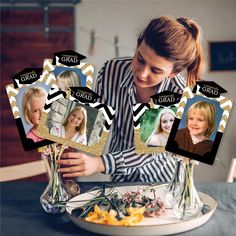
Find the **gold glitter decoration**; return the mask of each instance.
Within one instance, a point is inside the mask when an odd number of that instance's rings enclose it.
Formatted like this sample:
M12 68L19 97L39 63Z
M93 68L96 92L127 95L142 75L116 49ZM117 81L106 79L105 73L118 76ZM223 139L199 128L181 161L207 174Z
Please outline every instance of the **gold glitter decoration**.
M145 142L141 141L140 136L141 138L140 133L141 133L140 130L136 130L138 129L134 130L134 135L135 149L137 154L152 154L157 153L166 152L165 149L165 147L148 147Z

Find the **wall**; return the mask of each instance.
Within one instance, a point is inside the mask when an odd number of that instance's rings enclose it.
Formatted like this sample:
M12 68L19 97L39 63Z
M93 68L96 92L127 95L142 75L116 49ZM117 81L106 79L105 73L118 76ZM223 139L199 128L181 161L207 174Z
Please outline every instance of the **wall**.
M113 41L115 35L119 35L120 52L120 56L132 56L136 45L136 40L137 36L150 19L163 15L171 15L175 17L183 17L194 18L202 27L204 34L204 42L205 52L208 53L208 41L229 41L236 40L236 32L235 28L236 16L236 1L218 0L210 0L206 1L196 0L169 0L143 1L131 0L127 1L117 0L110 1L100 0L96 1L88 0L84 0L76 6L76 50L88 56L87 61L94 64L99 68L107 60L115 56ZM234 124L236 113L236 108L233 108L230 119L217 155L218 160L212 167L201 163L195 170L195 178L197 182L218 181L224 181L227 173L231 158L236 157L236 144L235 146L236 134ZM231 98L235 101L236 81L236 72L225 72L209 73L208 64L204 76L204 80L214 80L225 88L228 92L227 96ZM96 53L92 56L88 54L88 50L90 43L90 32L93 28L96 32L97 36L96 45Z
M21 9L16 9L13 4L12 8L4 8L3 3L1 6L1 41L0 45L1 61L0 79L1 83L0 90L0 108L1 118L0 127L1 139L0 160L1 166L6 166L19 164L39 160L40 156L36 149L29 151L24 151L13 115L6 91L4 87L12 82L12 76L24 69L32 67L37 68L41 66L45 58L52 58L55 52L63 51L66 48L74 48L74 33L72 30L74 27L73 8L64 7L60 9L50 9L49 16L50 27L55 29L55 26L63 28L67 30L63 32L54 32L50 31L49 37L46 39L43 29L43 11L41 7L32 9L26 6ZM39 175L26 180L33 181L47 181L47 175Z

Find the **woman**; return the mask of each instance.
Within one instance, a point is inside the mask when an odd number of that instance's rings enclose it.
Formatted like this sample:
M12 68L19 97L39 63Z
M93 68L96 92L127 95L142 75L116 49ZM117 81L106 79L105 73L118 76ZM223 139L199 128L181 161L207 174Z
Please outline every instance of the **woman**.
M175 116L175 114L172 110L168 108L163 108L159 113L156 120L156 124L154 130L149 137L146 142L147 145L150 146L166 146L167 141L173 124Z
M179 73L187 68L187 85L194 85L196 81L200 79L203 63L200 28L195 21L182 18L176 19L164 16L151 21L144 31L140 35L137 41L137 46L135 54L133 58L119 58L111 60L105 63L99 74L96 84L95 92L102 96L105 103L115 108L116 112L112 128L112 137L109 144L109 153L101 156L93 158L83 153L67 153L62 156L65 158L57 162L65 166L60 169L64 177L72 177L90 175L97 172L101 172L107 174L112 174L112 181L170 181L173 175L175 168L175 164L174 160L169 153L158 153L154 155L148 154L139 155L135 154L132 105L138 102L145 103L150 101L150 96L165 90L181 93L185 85L185 81Z
M87 123L87 112L85 108L81 106L77 106L70 112L65 121L63 125L53 125L51 129L50 128L50 133L57 136L70 140L74 142L82 144L87 145L86 129Z

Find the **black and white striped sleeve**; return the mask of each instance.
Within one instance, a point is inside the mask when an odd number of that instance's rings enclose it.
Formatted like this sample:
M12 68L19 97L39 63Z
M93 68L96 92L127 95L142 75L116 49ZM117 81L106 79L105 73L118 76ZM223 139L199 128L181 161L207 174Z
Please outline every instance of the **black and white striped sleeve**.
M158 181L163 182L170 181L175 171L175 161L170 153L166 152L162 153L150 154L141 154L137 155L135 152L135 148L131 148L133 149L122 151L124 152L119 152L115 153L102 155L102 159L105 167L105 174L115 174L117 179L120 175L125 176L129 176L134 175L138 171L139 180L146 182L151 182ZM134 181L134 179L131 180Z

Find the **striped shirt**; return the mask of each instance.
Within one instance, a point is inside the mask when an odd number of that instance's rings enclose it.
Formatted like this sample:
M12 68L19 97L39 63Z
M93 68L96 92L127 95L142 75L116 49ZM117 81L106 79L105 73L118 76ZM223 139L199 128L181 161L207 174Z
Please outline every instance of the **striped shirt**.
M136 100L136 89L133 80L133 76L131 66L132 58L117 58L106 62L99 72L95 87L95 92L102 96L102 102L116 109L115 117L111 128L112 132L112 136L110 140L108 154L101 155L105 168L104 174L112 174L112 181L117 182L129 181L154 182L169 182L171 179L175 170L175 161L171 154L167 152L152 154L136 154L134 144L134 135L133 114L132 105L137 103ZM171 79L167 78L157 85L157 93L167 90L179 93L182 93L183 89L185 86L185 80L179 73L177 76Z

